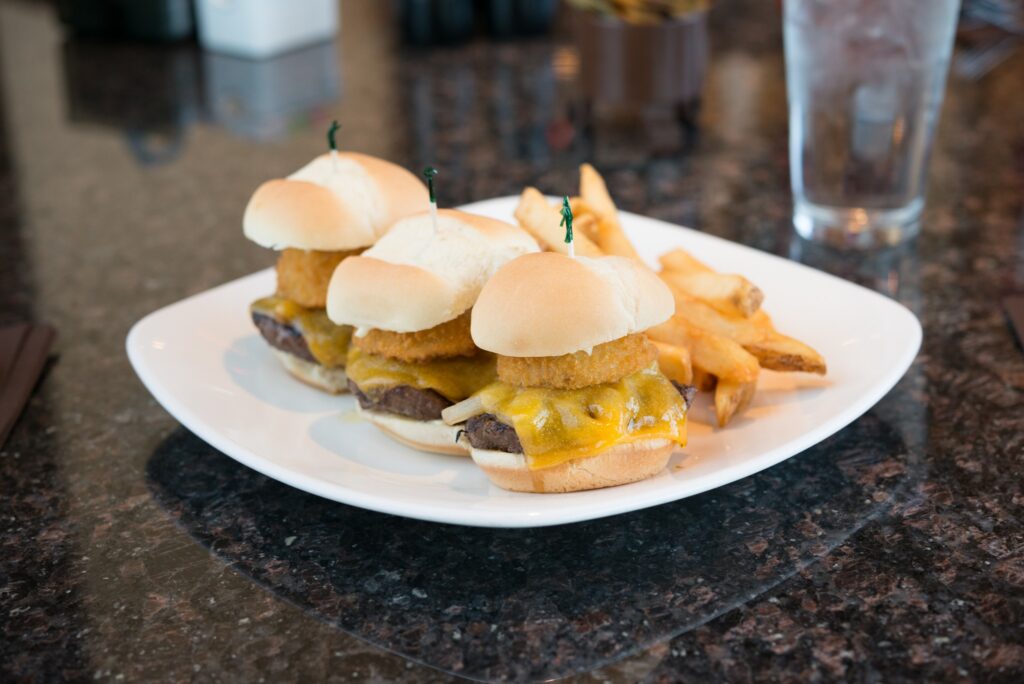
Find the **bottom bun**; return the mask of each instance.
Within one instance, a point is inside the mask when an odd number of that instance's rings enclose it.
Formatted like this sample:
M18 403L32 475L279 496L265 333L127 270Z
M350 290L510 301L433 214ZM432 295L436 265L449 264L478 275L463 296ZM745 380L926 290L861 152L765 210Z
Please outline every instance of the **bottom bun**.
M456 441L461 429L446 424L440 420L423 421L403 417L392 414L363 409L357 405L357 413L366 419L398 442L419 450L443 454L466 455L469 450Z
M272 350L288 372L305 383L332 394L339 394L348 392L347 381L347 376L344 368L330 368L304 360L292 354L276 349Z
M609 487L642 480L660 473L666 466L676 445L669 440L656 439L635 442L618 446L591 457L575 459L548 468L530 469L523 454L488 450L471 449L471 457L497 486L513 491L541 493L560 493Z

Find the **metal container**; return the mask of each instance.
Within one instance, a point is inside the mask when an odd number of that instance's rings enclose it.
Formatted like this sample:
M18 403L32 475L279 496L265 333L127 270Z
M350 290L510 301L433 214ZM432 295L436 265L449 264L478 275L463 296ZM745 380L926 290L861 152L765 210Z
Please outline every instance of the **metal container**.
M580 81L584 98L596 103L645 104L682 104L699 99L707 66L709 45L706 12L699 12L652 24L632 24L609 16L587 11L575 11L574 33L580 59Z

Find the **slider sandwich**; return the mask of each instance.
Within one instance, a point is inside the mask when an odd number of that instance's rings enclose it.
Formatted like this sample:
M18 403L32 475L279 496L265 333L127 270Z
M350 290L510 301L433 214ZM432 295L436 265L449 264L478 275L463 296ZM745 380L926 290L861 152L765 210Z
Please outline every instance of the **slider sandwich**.
M500 221L453 210L426 212L399 221L370 249L341 263L331 278L327 299L327 313L334 324L356 326L347 361L348 383L363 416L400 442L428 451L465 454L467 450L456 443L458 430L441 421L442 410L466 398L495 379L494 356L478 350L470 335L470 312L483 285L505 262L539 249L533 239L519 228Z
M345 367L352 327L332 324L325 312L328 284L337 265L375 243L387 227L399 219L422 210L428 197L426 188L413 174L394 164L365 154L333 152L320 156L285 179L270 180L260 186L250 200L243 216L244 236L264 247L280 251L277 263L277 292L250 305L253 322L287 370L299 379L333 394L347 390Z
M446 423L462 426L460 441L470 449L472 458L498 487L523 492L564 492L613 486L652 477L664 469L674 449L686 443L686 415L694 389L673 384L658 370L657 350L643 331L670 318L675 310L672 294L655 274L633 259L615 256L588 258L546 252L522 256L502 267L482 290L472 313L471 336L477 347L497 354L497 381L443 412Z

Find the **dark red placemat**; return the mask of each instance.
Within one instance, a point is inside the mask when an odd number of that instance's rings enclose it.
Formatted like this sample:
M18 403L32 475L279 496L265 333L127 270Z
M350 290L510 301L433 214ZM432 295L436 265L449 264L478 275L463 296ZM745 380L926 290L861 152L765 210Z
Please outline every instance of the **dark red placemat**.
M39 324L19 324L0 329L0 447L2 447L28 400L44 368L50 348L56 336L56 332L51 326Z
M1003 307L1010 324L1017 338L1018 343L1024 350L1024 295L1013 295L1003 298Z

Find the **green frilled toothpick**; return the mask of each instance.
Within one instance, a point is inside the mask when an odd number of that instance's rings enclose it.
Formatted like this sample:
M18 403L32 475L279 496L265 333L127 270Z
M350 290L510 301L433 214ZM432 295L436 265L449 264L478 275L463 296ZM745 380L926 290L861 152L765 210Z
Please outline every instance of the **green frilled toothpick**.
M434 177L438 174L438 170L433 167L429 166L424 168L423 175L426 179L428 186L430 210L434 232L436 233L438 229L437 224L437 205L434 187Z
M573 216L568 196L564 196L561 211L562 219L559 226L565 226L565 236L564 241L568 246L568 257L575 258L574 248L573 227L572 229Z
M331 156L333 170L337 171L337 164L338 154L336 138L337 131L341 129L341 126L337 120L333 120L327 132L327 140Z

